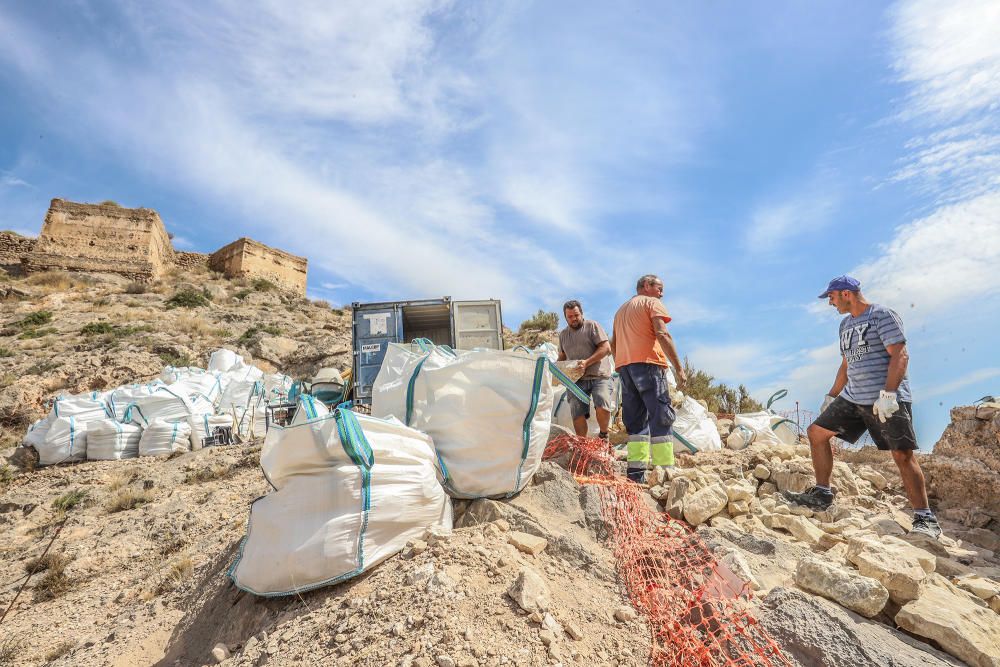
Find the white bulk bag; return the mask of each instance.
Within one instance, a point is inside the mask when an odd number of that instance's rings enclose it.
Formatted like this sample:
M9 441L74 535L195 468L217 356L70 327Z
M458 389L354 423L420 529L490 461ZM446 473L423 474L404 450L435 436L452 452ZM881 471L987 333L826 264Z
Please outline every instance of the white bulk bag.
M28 430L25 435L22 442L23 446L32 446L36 448L43 443L50 428L51 422L50 416L45 418L38 420L29 426Z
M243 357L232 351L224 348L215 351L210 356L207 371L213 371L226 372L236 365L245 363Z
M87 426L89 422L80 420L77 416L57 417L52 420L43 442L36 446L39 456L39 465L50 465L59 463L85 460L87 449Z
M158 418L152 420L144 429L139 444L139 456L153 456L166 455L175 452L189 451L191 427L187 420L170 422Z
M722 442L718 430L707 409L690 396L685 396L683 400L674 407L676 417L672 429L675 442L675 452L682 452L681 446L693 454L702 451L719 451L722 447Z
M136 397L126 410L124 421L130 421L139 425L145 427L157 419L169 422L178 421L187 421L190 415L200 412L214 412L213 406L209 405L199 410L195 410L191 398L181 393L177 393L172 387L160 386L148 395Z
M569 390L581 391L545 357L519 350L505 351L491 350L455 351L422 341L419 347L390 343L372 389L372 415L380 417L396 416L408 425L430 435L444 466L446 488L452 496L466 498L509 495L519 492L538 469L550 429L555 391L550 374L562 375Z
M115 419L121 422L129 421L125 418L126 410L130 404L134 402L137 398L149 396L160 387L167 386L160 380L158 379L146 384L137 384L127 385L119 387L108 394L107 403L110 411Z
M172 384L181 379L193 375L201 375L206 373L206 370L196 367L182 367L166 366L160 373L159 380L168 385Z
M768 411L762 411L754 413L740 414L734 416L734 426L744 426L754 431L753 444L766 446L782 444L797 444L797 429L794 423L780 416Z
M737 450L745 448L754 442L757 432L747 426L734 424L731 432L727 438L726 444L729 449Z
M211 414L203 414L199 415L191 415L189 419L189 423L191 427L191 446L193 450L198 450L204 448L203 440L213 435L216 427L232 427L234 422L231 415L223 414L219 415Z
M296 425L325 416L331 412L322 402L317 400L312 395L304 394L298 397L297 401L297 406L290 425Z
M211 372L198 375L193 374L180 379L170 386L170 390L177 394L185 395L189 397L200 396L209 402L214 406L221 397L222 389L220 374Z
M266 374L263 379L265 396L270 401L284 401L288 395L295 381L289 376L279 373L273 374Z
M124 424L112 419L92 421L87 423L87 458L91 460L116 460L130 458L136 458L139 454L139 444L142 433L142 428L134 424Z
M440 484L431 438L394 420L382 420L339 410L296 426L271 428L261 454L261 466L276 491L252 502L246 537L228 574L238 588L263 596L289 595L333 584L360 574L403 548L407 541L419 538L428 527L436 526L446 532L451 531L451 503Z
M70 396L60 396L54 400L49 416L54 419L61 418L75 417L78 422L86 422L113 416L104 400L102 395L95 392Z

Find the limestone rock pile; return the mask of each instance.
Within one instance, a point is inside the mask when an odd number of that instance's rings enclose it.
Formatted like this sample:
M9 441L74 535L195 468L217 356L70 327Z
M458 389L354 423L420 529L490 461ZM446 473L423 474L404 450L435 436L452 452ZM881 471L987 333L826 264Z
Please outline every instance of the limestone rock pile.
M718 559L751 583L766 611L771 595L785 596L791 586L829 600L861 616L921 638L969 664L1000 666L1000 554L995 551L1000 536L982 526L975 533L945 520L946 536L937 541L909 532L911 525L907 502L900 488L872 466L835 462L833 485L838 493L835 504L822 513L788 503L781 492L801 492L814 482L808 446L752 446L747 449L679 457L680 468L657 468L651 472L649 493L670 516L695 525L715 549Z

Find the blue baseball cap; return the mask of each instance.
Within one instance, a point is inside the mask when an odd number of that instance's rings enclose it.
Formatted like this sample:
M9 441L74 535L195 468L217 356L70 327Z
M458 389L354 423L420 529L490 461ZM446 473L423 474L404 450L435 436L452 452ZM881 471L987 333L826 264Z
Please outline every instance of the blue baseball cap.
M846 290L856 292L860 291L860 282L856 279L847 275L841 275L831 280L827 288L818 298L827 298L831 292Z

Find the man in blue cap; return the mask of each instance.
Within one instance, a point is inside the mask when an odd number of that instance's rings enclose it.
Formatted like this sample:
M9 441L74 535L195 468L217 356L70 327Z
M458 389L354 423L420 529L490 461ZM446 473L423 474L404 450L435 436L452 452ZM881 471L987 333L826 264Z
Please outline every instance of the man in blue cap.
M820 511L828 509L836 494L830 486L833 466L832 437L854 443L867 430L879 450L889 450L899 470L906 493L914 510L912 532L925 534L937 540L942 530L929 506L924 477L914 453L917 448L911 409L912 400L907 375L908 355L902 321L896 312L878 304L868 303L861 291L859 282L846 274L833 279L819 297L828 299L830 305L846 316L840 324L840 347L842 362L831 390L824 400L820 414L807 430L817 484L802 493L784 493L790 501Z

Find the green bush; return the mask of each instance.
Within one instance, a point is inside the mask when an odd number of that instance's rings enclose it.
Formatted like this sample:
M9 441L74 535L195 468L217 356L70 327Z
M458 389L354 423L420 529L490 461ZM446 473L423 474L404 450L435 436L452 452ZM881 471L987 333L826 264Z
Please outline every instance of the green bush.
M234 298L241 301L253 293L252 289L247 288L238 291L234 294Z
M166 301L167 308L175 308L179 307L190 308L205 306L209 304L209 299L204 292L188 288L180 290L174 294L171 298Z
M0 347L0 358L4 358L14 356L14 352L8 348L4 347Z
M163 363L175 367L186 367L194 365L194 360L187 355L183 355L173 352L160 352L158 355Z
M521 323L519 330L522 333L528 330L535 330L548 331L557 329L559 322L558 314L554 312L545 312L540 308L533 317Z
M249 285L254 291L274 291L278 289L278 286L273 282L264 278L254 278Z
M127 285L125 289L125 293L131 295L147 293L148 287L145 283L139 282L132 282Z
M763 410L763 405L751 397L749 391L743 384L734 389L722 383L714 384L714 377L703 371L693 368L686 357L684 363L687 384L683 389L684 393L697 400L705 400L709 410L716 413L729 414L736 414L752 412Z
M41 310L29 314L17 323L20 328L24 329L37 327L51 322L53 315L52 311Z
M240 337L237 342L244 344L249 344L258 333L262 333L272 335L281 335L282 331L280 328L274 325L264 325L260 326L253 326L247 329Z
M80 333L87 336L109 334L113 332L115 328L111 323L104 321L106 322L91 322L81 328Z
M33 339L42 337L58 332L54 327L46 327L48 328L36 329L28 329L23 332L17 337L21 339Z

